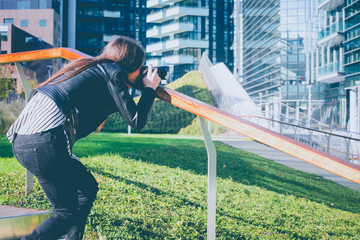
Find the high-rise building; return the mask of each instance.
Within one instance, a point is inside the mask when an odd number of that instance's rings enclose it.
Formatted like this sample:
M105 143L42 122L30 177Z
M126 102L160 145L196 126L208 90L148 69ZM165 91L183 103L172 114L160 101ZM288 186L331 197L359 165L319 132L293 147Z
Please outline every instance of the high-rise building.
M147 50L148 57L147 64L153 64L154 66L165 65L170 65L173 80L179 78L186 72L197 69L199 64L202 53L206 51L213 62L223 62L227 65L232 68L233 58L231 47L233 40L233 21L230 17L232 10L232 1L227 0L149 0L147 2L148 14L146 19L147 23L147 30L146 35L148 39Z
M146 0L69 0L64 2L63 10L64 8L63 17L68 20L64 26L64 31L66 35L64 38L64 46L75 48L78 50L94 56L97 55L104 45L111 40L117 35L123 35L131 37L140 41L145 47L146 43Z
M60 21L60 26L56 26L62 34L54 39L59 43L53 45L74 48L90 55L97 55L104 45L109 41L113 39L115 35L123 35L131 37L140 41L146 47L146 0L0 0L0 9L4 10L43 9L52 9L58 16L56 21ZM28 27L31 28L36 25L31 22ZM41 18L41 14L37 16Z
M318 81L326 83L325 92L325 103L328 107L326 110L330 122L337 127L342 128L347 128L347 130L358 132L360 131L360 111L358 97L359 99L360 69L360 0L320 0L317 6L318 11L324 13L324 19L319 23L320 29L318 39L317 59L318 73Z
M346 100L347 111L346 112L347 126L348 130L353 131L360 132L360 62L360 0L346 0L343 12L344 14L344 53L345 89L347 89Z
M234 45L235 60L234 71L245 90L256 103L261 103L261 108L269 118L271 104L279 106L278 101L281 107L275 117L279 118L279 113L284 112L288 113L288 108L295 109L293 118L298 118L299 112L314 112L322 101L322 93L323 87L315 81L315 58L314 53L316 45L316 0L235 0L234 15L236 33Z
M345 91L344 86L345 74L343 66L344 48L343 44L344 40L344 21L342 9L344 8L344 0L337 1L322 0L318 2L317 9L325 15L322 20L318 22L319 26L317 56L317 66L318 72L317 77L317 81L327 84L324 90L324 96L325 104L328 106L325 110L327 120L325 122L329 123L333 126L340 127L344 127L346 124L346 120L345 116L346 110Z

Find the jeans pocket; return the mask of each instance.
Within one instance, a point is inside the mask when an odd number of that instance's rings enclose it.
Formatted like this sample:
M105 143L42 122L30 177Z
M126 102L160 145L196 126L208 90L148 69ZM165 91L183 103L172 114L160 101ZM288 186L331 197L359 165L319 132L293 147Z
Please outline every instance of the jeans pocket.
M54 145L54 141L49 141L49 142L39 145L36 149L38 161L39 169L42 174L46 175L50 175L57 172L59 170L60 164L60 160L58 156Z
M14 149L14 152L15 156L21 165L31 172L32 174L37 175L40 173L40 169L38 159L37 149L35 148L25 148L23 149Z

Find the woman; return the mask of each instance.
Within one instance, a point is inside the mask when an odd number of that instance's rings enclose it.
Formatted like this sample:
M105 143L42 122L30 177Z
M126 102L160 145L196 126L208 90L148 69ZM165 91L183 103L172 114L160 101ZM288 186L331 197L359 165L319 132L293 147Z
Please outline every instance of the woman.
M53 215L42 223L29 235L22 239L57 239L65 234L67 239L82 239L84 231L86 220L96 196L98 185L94 177L72 153L72 146L77 140L93 132L99 125L98 132L110 114L118 111L130 126L136 129L144 128L155 97L155 89L159 86L160 79L157 73L157 69L148 68L146 76L142 79L144 87L139 103L136 105L129 94L129 85L133 86L140 75L140 70L145 60L145 52L142 46L135 40L125 37L119 37L107 45L99 57L81 59L74 61L43 83L38 85L32 93L32 97L18 118L10 128L7 135L13 146L14 155L22 165L37 177L42 188L53 207Z

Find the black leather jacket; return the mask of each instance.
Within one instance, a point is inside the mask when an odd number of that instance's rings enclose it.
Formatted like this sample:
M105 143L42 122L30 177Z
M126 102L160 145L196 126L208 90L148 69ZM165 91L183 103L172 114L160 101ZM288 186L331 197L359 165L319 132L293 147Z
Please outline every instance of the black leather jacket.
M118 111L129 125L136 129L142 129L145 125L156 95L155 91L151 88L145 88L142 93L140 100L136 106L129 93L129 89L127 85L128 74L116 63L112 62L106 62L95 65L72 77L62 82L52 84L48 84L34 90L32 95L39 91L47 95L54 100L54 101L67 118L65 128L69 137L72 147L76 140L86 136L92 132L106 119L113 113ZM59 81L65 77L60 77L53 82Z

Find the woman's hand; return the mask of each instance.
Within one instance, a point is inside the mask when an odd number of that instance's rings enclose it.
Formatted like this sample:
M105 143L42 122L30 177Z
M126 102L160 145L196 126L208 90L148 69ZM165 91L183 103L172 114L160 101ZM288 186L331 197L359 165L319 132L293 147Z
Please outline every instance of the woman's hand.
M158 68L153 68L153 66L151 65L149 65L147 71L147 73L143 79L144 87L149 87L154 89L155 91L158 86L161 80L157 73Z

